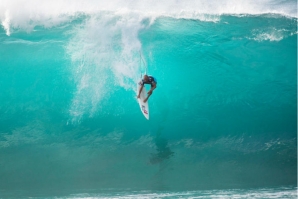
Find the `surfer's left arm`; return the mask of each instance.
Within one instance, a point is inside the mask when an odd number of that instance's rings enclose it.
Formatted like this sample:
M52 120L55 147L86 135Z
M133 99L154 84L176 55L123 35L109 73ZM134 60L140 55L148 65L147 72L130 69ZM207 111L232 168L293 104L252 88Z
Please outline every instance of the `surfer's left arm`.
M154 81L151 85L151 89L149 90L148 95L151 95L153 91L156 87L156 83Z

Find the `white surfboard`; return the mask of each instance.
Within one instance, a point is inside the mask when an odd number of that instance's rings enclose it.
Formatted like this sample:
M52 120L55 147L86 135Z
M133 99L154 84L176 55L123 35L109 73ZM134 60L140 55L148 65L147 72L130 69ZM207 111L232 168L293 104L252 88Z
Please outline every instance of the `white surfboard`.
M149 120L149 113L148 100L145 104L144 101L143 103L144 99L146 99L147 95L146 89L145 86L144 86L141 93L140 94L140 98L138 98L138 102L140 106L141 110L141 111L147 120ZM141 86L140 87L139 83L137 83L137 95L139 92L139 90Z

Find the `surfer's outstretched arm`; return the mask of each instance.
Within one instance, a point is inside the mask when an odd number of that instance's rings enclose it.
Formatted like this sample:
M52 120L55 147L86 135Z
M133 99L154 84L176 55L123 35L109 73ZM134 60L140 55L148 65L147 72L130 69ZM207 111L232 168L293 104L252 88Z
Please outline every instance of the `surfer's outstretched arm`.
M151 95L153 91L156 87L156 83L153 82L151 86L151 88L148 93L148 96L150 94Z
M142 102L146 103L149 98L150 97L152 93L148 94L148 95L144 101Z
M144 101L142 102L146 103L150 96L151 96L153 91L156 87L156 83L153 83L151 87L151 88L147 94L148 94L148 95Z

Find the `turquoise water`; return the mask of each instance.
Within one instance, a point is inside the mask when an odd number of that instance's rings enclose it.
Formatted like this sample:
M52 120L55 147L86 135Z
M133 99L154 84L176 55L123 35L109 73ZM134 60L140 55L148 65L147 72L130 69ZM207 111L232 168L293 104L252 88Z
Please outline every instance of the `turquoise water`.
M246 8L240 7L245 1L238 3L230 10L222 5L202 4L203 13L191 4L200 4L190 1L183 3L159 5L158 9L148 7L145 1L135 5L122 3L123 11L113 7L101 10L90 1L85 4L80 1L64 10L64 1L53 10L48 9L49 4L36 4L30 0L23 9L16 7L14 2L7 1L1 6L0 53L0 198L40 197L45 198L61 197L78 198L102 197L143 198L177 198L181 197L206 198L217 197L293 198L297 196L297 13L295 1L263 1ZM149 99L150 121L143 117L136 99L136 83L145 69L158 80L157 88ZM146 63L140 61L140 53ZM234 2L225 1L228 6Z

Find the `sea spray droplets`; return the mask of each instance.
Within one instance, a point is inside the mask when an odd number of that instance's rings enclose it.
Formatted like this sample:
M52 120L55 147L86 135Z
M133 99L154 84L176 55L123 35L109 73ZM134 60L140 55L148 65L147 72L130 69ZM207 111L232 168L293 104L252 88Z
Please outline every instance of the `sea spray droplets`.
M2 24L2 25L4 28L6 32L6 35L9 36L10 36L11 32L10 31L10 22L9 11L6 11L5 13L5 17L1 24Z
M117 81L115 85L119 85L123 88L133 90L135 86L134 82L138 76L139 67L139 53L141 49L141 44L138 38L138 34L140 30L146 27L146 24L142 24L143 19L140 15L130 14L128 15L123 15L116 25L121 31L121 40L119 43L121 49L119 53L120 54L115 57L115 61L112 65L112 69Z
M141 44L138 38L138 31L148 26L140 15L122 15L118 16L110 13L103 13L103 14L86 17L85 23L72 31L73 37L67 47L68 54L70 55L72 62L71 70L73 71L73 77L77 88L76 89L70 110L70 114L74 121L79 121L82 116L87 115L91 117L100 110L101 105L114 91L117 87L121 87L127 90L133 90L135 82L139 73L139 53L141 49Z
M268 28L264 30L260 30L256 29L252 31L252 37L248 37L248 39L257 41L259 42L264 41L268 40L266 41L276 42L280 41L288 37L298 33L285 29Z

